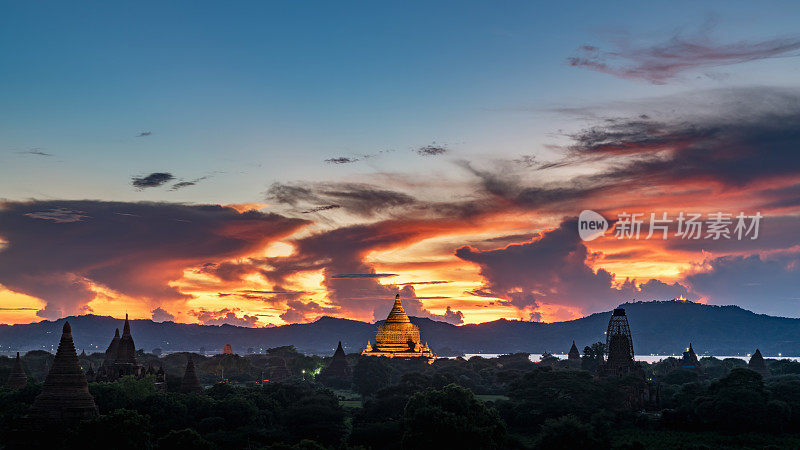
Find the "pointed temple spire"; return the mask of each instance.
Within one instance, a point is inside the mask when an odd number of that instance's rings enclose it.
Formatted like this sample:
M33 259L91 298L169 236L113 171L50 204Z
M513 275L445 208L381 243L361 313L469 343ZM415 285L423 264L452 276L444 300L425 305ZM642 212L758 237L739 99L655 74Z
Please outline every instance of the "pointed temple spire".
M574 340L573 339L572 345L568 353L568 360L571 361L579 361L581 360L581 356L579 351L576 345Z
M386 320L387 323L411 323L411 322L402 305L399 294L396 294L395 301L393 307L388 316Z
M46 378L41 392L35 399L30 414L34 418L49 420L84 419L94 417L99 413L93 398L89 392L87 380L80 367L72 336L69 322L65 322L58 349L49 372Z
M6 386L12 389L21 389L27 385L27 377L24 371L20 357L19 351L17 352L15 361L6 384Z
M196 374L192 355L189 354L184 376L181 383L180 392L185 393L203 393L203 389Z
M748 363L748 368L759 373L765 377L770 374L769 370L761 353L759 349L756 349L754 353L751 357Z
M119 346L116 359L115 364L129 364L136 365L136 351L134 342L131 333L128 315L126 314L122 335L119 341Z
M337 348L330 362L322 371L317 378L324 385L332 387L347 387L351 384L352 372L351 367L347 361L345 353L342 346L341 341L339 341Z
M119 329L117 328L110 344L105 353L104 365L113 365L117 357L119 347L120 335Z

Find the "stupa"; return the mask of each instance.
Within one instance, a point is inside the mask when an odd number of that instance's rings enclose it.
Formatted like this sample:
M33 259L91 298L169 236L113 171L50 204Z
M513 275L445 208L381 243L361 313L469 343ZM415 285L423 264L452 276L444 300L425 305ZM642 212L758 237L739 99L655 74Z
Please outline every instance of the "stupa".
M87 419L98 415L98 410L93 398L88 389L88 384L85 376L80 367L72 336L69 322L65 322L59 346L51 367L47 375L41 392L35 399L30 414L32 418L48 420L64 420Z
M581 355L576 345L574 340L573 339L572 345L568 353L568 361L573 362L580 362L581 360Z
M339 341L338 346L330 362L321 372L317 378L322 384L333 387L344 387L350 384L352 376L352 371L350 366L347 361L345 353L342 347L341 341Z
M748 369L755 371L759 373L764 377L768 376L770 374L769 370L761 353L759 349L757 349L751 357L748 363Z
M181 383L180 392L185 393L203 393L203 389L197 376L195 371L195 367L191 353L189 354L184 376Z
M407 359L420 358L425 359L429 364L434 361L435 357L427 345L421 342L419 329L410 320L403 308L399 293L395 299L394 305L384 323L378 327L374 346L369 342L361 354L365 356L376 356L394 358L403 358Z
M27 385L27 377L24 371L20 357L19 351L17 352L15 361L6 384L6 386L12 389L21 389Z

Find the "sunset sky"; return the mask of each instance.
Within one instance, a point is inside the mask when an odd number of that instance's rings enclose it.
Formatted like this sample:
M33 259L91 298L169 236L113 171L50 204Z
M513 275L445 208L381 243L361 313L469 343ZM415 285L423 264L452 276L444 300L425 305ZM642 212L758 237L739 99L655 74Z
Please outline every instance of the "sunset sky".
M473 2L138 2L129 4L0 2L0 323L24 323L85 313L194 323L263 326L312 321L325 315L369 321L384 319L399 291L409 314L459 324L507 318L550 322L572 319L634 300L670 300L680 296L709 304L734 305L766 314L800 318L800 5L796 2L619 2L615 3ZM723 214L739 215L761 215L758 238L680 238L674 221L667 236L635 239L616 237L621 212L677 218L680 213ZM611 231L590 242L579 238L577 219L582 210L594 210L612 222Z

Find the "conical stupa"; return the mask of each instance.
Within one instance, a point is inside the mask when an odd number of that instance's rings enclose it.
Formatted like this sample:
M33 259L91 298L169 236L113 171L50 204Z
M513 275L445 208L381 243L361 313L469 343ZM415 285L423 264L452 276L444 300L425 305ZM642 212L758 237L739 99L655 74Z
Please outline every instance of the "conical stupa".
M110 344L105 353L105 358L103 364L108 366L113 365L117 357L118 352L119 348L120 334L119 329L117 328Z
M185 393L203 393L203 389L197 376L195 371L195 367L191 353L189 355L188 360L184 376L181 383L180 392Z
M89 392L86 378L80 367L72 336L69 322L65 322L59 346L51 367L43 385L42 391L35 399L29 415L34 418L49 420L76 419L85 419L97 416L98 410L93 398Z
M759 373L763 376L767 376L770 374L769 370L761 353L759 349L756 350L750 359L748 363L748 368Z
M339 341L338 346L330 362L322 371L317 378L322 384L334 387L343 387L350 384L352 373L351 367L347 361L345 353L342 347L341 341Z
M576 345L574 340L573 339L572 345L568 353L568 360L571 361L580 361L581 359L581 355Z
M21 389L27 385L27 377L22 366L19 352L17 352L15 361L6 384L6 386L12 389Z

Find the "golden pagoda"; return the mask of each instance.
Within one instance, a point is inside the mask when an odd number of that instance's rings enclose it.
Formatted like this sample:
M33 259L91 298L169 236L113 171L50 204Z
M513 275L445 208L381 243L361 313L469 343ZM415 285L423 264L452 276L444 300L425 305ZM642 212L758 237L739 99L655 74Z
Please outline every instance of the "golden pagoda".
M427 344L421 342L419 329L411 321L402 306L399 293L395 298L395 303L386 320L378 327L374 346L368 341L367 345L361 354L365 356L377 356L393 358L425 358L429 364L433 362L435 358Z

